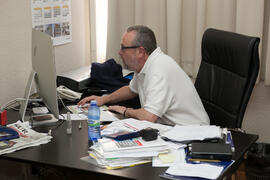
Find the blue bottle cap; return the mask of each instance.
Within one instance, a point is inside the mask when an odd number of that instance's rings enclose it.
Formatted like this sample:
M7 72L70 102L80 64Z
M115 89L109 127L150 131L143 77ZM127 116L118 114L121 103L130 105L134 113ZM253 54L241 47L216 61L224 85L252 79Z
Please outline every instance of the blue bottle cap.
M91 103L91 105L96 105L97 104L96 100L92 100Z

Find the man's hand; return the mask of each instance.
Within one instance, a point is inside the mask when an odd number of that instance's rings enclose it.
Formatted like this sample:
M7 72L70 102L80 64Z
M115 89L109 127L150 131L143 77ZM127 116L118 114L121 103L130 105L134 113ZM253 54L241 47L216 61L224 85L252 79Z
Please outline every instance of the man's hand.
M126 109L127 108L123 106L113 105L115 106L110 106L109 105L108 110L117 112L118 113L124 115L124 113Z
M101 96L93 96L95 95L91 96L85 98L78 102L78 105L83 106L85 103L90 102L93 100L96 100L98 106L100 106L104 105L105 101L104 103L104 98Z

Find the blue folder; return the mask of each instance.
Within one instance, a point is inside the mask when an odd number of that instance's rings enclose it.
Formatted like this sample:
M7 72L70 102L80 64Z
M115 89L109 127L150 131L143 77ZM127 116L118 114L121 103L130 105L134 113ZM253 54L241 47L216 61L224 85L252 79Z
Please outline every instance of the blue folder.
M18 132L11 128L3 126L0 126L0 141L15 139L15 138L19 138L19 136Z

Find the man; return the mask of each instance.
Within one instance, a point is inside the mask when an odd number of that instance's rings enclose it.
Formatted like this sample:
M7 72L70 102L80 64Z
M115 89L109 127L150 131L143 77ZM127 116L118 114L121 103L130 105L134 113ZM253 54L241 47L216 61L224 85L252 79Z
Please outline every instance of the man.
M99 106L109 103L115 103L133 98L139 95L139 97L141 104L141 108L137 109L127 108L123 106L109 106L109 110L115 111L127 117L135 118L140 120L144 120L166 124L177 124L181 125L200 124L209 124L209 119L200 99L191 80L172 58L164 54L156 44L156 39L152 30L145 26L132 26L127 29L122 38L121 45L119 52L125 66L130 70L135 72L134 76L129 85L121 88L109 95L100 97L98 96L94 96L86 97L77 104L82 105L91 100L96 100Z

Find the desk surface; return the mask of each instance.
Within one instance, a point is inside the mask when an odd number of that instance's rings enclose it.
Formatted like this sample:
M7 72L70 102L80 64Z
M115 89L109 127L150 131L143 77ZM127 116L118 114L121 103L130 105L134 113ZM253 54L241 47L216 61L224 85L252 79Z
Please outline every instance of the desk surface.
M25 149L1 156L4 159L36 164L40 164L67 169L68 171L72 170L86 173L90 176L103 176L112 179L116 178L131 179L163 179L158 176L162 173L165 172L167 168L153 168L151 163L140 165L133 167L114 170L108 170L99 168L89 163L80 160L81 157L87 156L88 147L87 126L86 121L82 121L82 128L78 129L79 121L73 121L72 126L73 126L71 135L66 134L66 124L65 122L57 128L52 130L52 134L53 138L52 141L46 144ZM221 175L219 179L232 174L236 171L243 159L244 154L254 142L258 139L258 135L245 134L238 132L233 132L233 137L235 145L235 153L233 157L236 161L228 170ZM9 119L18 119L16 113L7 114ZM48 132L48 128L41 128L36 131L43 132Z

